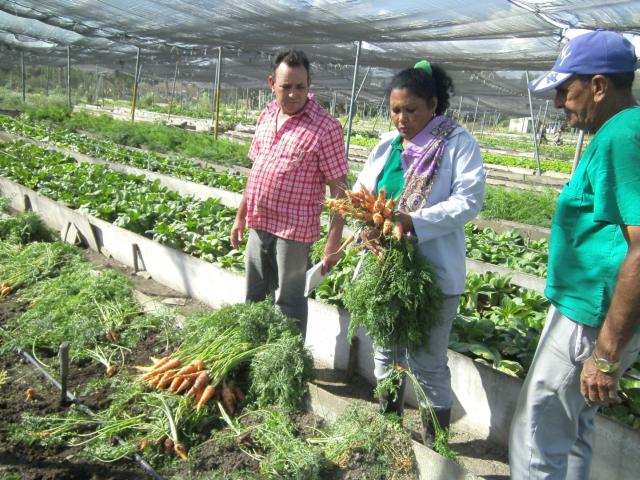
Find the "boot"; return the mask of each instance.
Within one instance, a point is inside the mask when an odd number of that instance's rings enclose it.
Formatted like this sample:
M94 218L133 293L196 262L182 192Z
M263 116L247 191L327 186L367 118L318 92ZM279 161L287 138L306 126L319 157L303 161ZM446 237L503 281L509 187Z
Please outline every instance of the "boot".
M422 410L421 416L422 424L422 432L421 430L422 443L429 448L433 448L433 444L435 439L435 428L432 420L431 413L427 410ZM450 426L451 414L451 409L445 410L435 410L434 413L441 429L448 430Z
M380 409L382 413L395 413L400 416L402 416L404 409L404 394L406 382L402 381L396 390L395 399L394 398L394 394L385 394L380 396L379 401L380 405ZM397 385L394 381L394 386Z

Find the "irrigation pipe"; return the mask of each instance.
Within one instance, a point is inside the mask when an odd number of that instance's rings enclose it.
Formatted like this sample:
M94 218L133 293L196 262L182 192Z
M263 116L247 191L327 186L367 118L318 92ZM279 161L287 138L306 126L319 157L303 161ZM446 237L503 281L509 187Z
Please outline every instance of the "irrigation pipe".
M62 386L35 358L25 351L19 346L17 346L17 352L26 360L52 384L59 389L62 390ZM155 480L164 480L163 477L158 474L151 465L144 460L138 453L134 453L133 457L140 467ZM88 414L95 417L97 415L80 400L76 398L73 394L67 391L66 395L70 402L77 405ZM126 442L118 436L114 436L114 438L119 445L124 445ZM9 334L5 327L0 325L0 327L8 336Z

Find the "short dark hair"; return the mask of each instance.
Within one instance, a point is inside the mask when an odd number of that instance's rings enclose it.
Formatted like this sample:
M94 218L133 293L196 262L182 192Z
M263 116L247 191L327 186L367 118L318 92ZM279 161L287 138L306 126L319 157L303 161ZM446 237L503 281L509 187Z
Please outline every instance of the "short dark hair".
M428 104L434 96L437 97L438 102L435 113L439 115L443 114L449 106L449 99L454 93L454 88L453 81L441 67L431 64L432 74L430 75L422 69L410 68L405 69L396 74L392 79L388 89L388 93L396 89L406 89L413 95L424 99Z
M625 72L621 73L592 74L575 74L575 78L580 79L583 83L590 82L592 78L596 75L601 75L605 77L613 84L616 89L623 90L631 90L633 82L634 82L635 74L634 72Z
M273 73L278 68L281 63L284 63L290 67L296 67L303 66L306 70L309 78L310 76L310 63L306 55L303 51L299 50L287 50L289 51L284 51L278 54L274 62L273 67Z

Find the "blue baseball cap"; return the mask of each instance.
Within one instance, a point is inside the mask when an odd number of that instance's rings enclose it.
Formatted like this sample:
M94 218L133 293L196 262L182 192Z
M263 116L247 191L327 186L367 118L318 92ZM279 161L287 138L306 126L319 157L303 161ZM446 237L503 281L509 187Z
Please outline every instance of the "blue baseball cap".
M636 57L634 48L631 42L618 33L604 30L596 30L576 37L569 41L562 50L557 59L553 69L534 81L529 83L529 90L536 93L546 92L562 84L575 74L600 74L633 72L636 68Z

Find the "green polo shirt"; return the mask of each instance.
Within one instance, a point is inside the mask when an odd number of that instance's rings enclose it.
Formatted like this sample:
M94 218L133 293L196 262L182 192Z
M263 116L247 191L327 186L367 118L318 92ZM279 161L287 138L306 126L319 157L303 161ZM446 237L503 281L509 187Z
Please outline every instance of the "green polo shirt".
M385 190L386 198L397 198L401 193L404 187L404 170L402 166L401 157L403 151L402 138L399 134L393 141L391 145L391 152L379 177L376 191L379 192L383 189Z
M583 154L571 179L564 187L559 197L552 225L549 246L549 263L545 294L561 313L574 321L593 327L600 327L606 316L615 288L618 271L627 251L627 244L619 225L640 225L640 107L632 107L620 112L608 120L598 131Z

